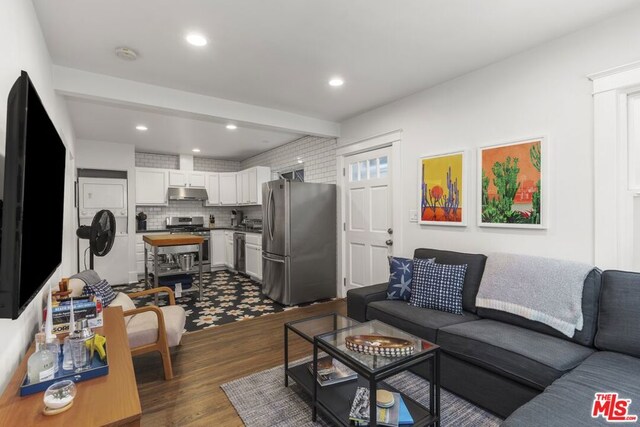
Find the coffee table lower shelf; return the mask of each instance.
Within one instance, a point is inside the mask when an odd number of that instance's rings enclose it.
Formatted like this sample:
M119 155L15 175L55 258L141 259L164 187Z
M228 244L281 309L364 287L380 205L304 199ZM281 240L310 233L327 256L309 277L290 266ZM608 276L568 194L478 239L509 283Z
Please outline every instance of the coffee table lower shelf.
M333 385L323 386L318 386L317 397L320 411L333 422L339 425L350 426L349 417L349 412L354 395L358 386L369 388L369 383L364 379L360 377L358 379ZM438 419L425 408L417 402L383 381L378 383L378 388L400 393L414 421L411 425L415 427L432 425ZM309 362L291 367L287 370L286 374L303 388L311 396L313 392L313 376L307 366Z

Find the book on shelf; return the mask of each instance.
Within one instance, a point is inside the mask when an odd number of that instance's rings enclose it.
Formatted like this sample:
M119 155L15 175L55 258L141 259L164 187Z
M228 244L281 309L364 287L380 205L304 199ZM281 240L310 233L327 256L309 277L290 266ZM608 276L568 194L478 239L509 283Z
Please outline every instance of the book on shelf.
M352 380L357 379L357 374L339 361L328 356L318 359L318 364L317 381L322 386L330 385ZM313 362L310 362L307 367L313 376Z
M377 407L377 424L382 426L397 427L401 425L413 424L413 420L400 393L392 393L394 397L394 405L388 408ZM369 421L370 410L369 389L362 387L358 387L350 411L349 418L353 425L358 426L369 426Z

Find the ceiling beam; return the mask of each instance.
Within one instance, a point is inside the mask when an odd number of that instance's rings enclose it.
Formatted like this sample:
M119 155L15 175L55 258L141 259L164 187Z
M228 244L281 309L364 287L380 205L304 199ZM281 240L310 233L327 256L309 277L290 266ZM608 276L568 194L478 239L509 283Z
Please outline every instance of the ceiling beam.
M325 137L340 137L340 124L284 111L168 88L60 66L53 66L54 88L61 94L75 97L120 103L128 105L145 107L203 116L208 116L216 119L261 126L274 129Z

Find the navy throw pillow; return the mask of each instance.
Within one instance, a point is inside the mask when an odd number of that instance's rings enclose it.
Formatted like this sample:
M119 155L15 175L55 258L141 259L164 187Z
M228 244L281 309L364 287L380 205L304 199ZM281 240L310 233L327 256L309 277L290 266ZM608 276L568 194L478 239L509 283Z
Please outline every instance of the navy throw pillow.
M83 289L82 296L86 296L95 295L101 298L103 307L107 307L116 297L116 294L111 287L107 281L104 279L94 284L86 284Z
M463 315L462 300L462 291L467 268L467 264L457 265L449 265L425 262L425 260L418 259L414 259L413 283L410 304L419 307L428 308L460 315Z
M414 260L406 258L396 257L389 257L390 273L389 282L387 292L387 299L409 301L410 299L414 264ZM435 258L423 261L434 262Z

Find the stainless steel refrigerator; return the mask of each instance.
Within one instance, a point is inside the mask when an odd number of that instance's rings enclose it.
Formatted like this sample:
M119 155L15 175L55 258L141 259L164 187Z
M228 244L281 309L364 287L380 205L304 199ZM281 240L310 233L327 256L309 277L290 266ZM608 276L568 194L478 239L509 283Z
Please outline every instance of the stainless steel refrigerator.
M335 297L337 284L336 275L336 251L337 241L336 218L336 186L332 184L306 183L284 180L278 180L262 184L263 228L262 263L263 267L263 293L272 299L286 305L291 305Z

